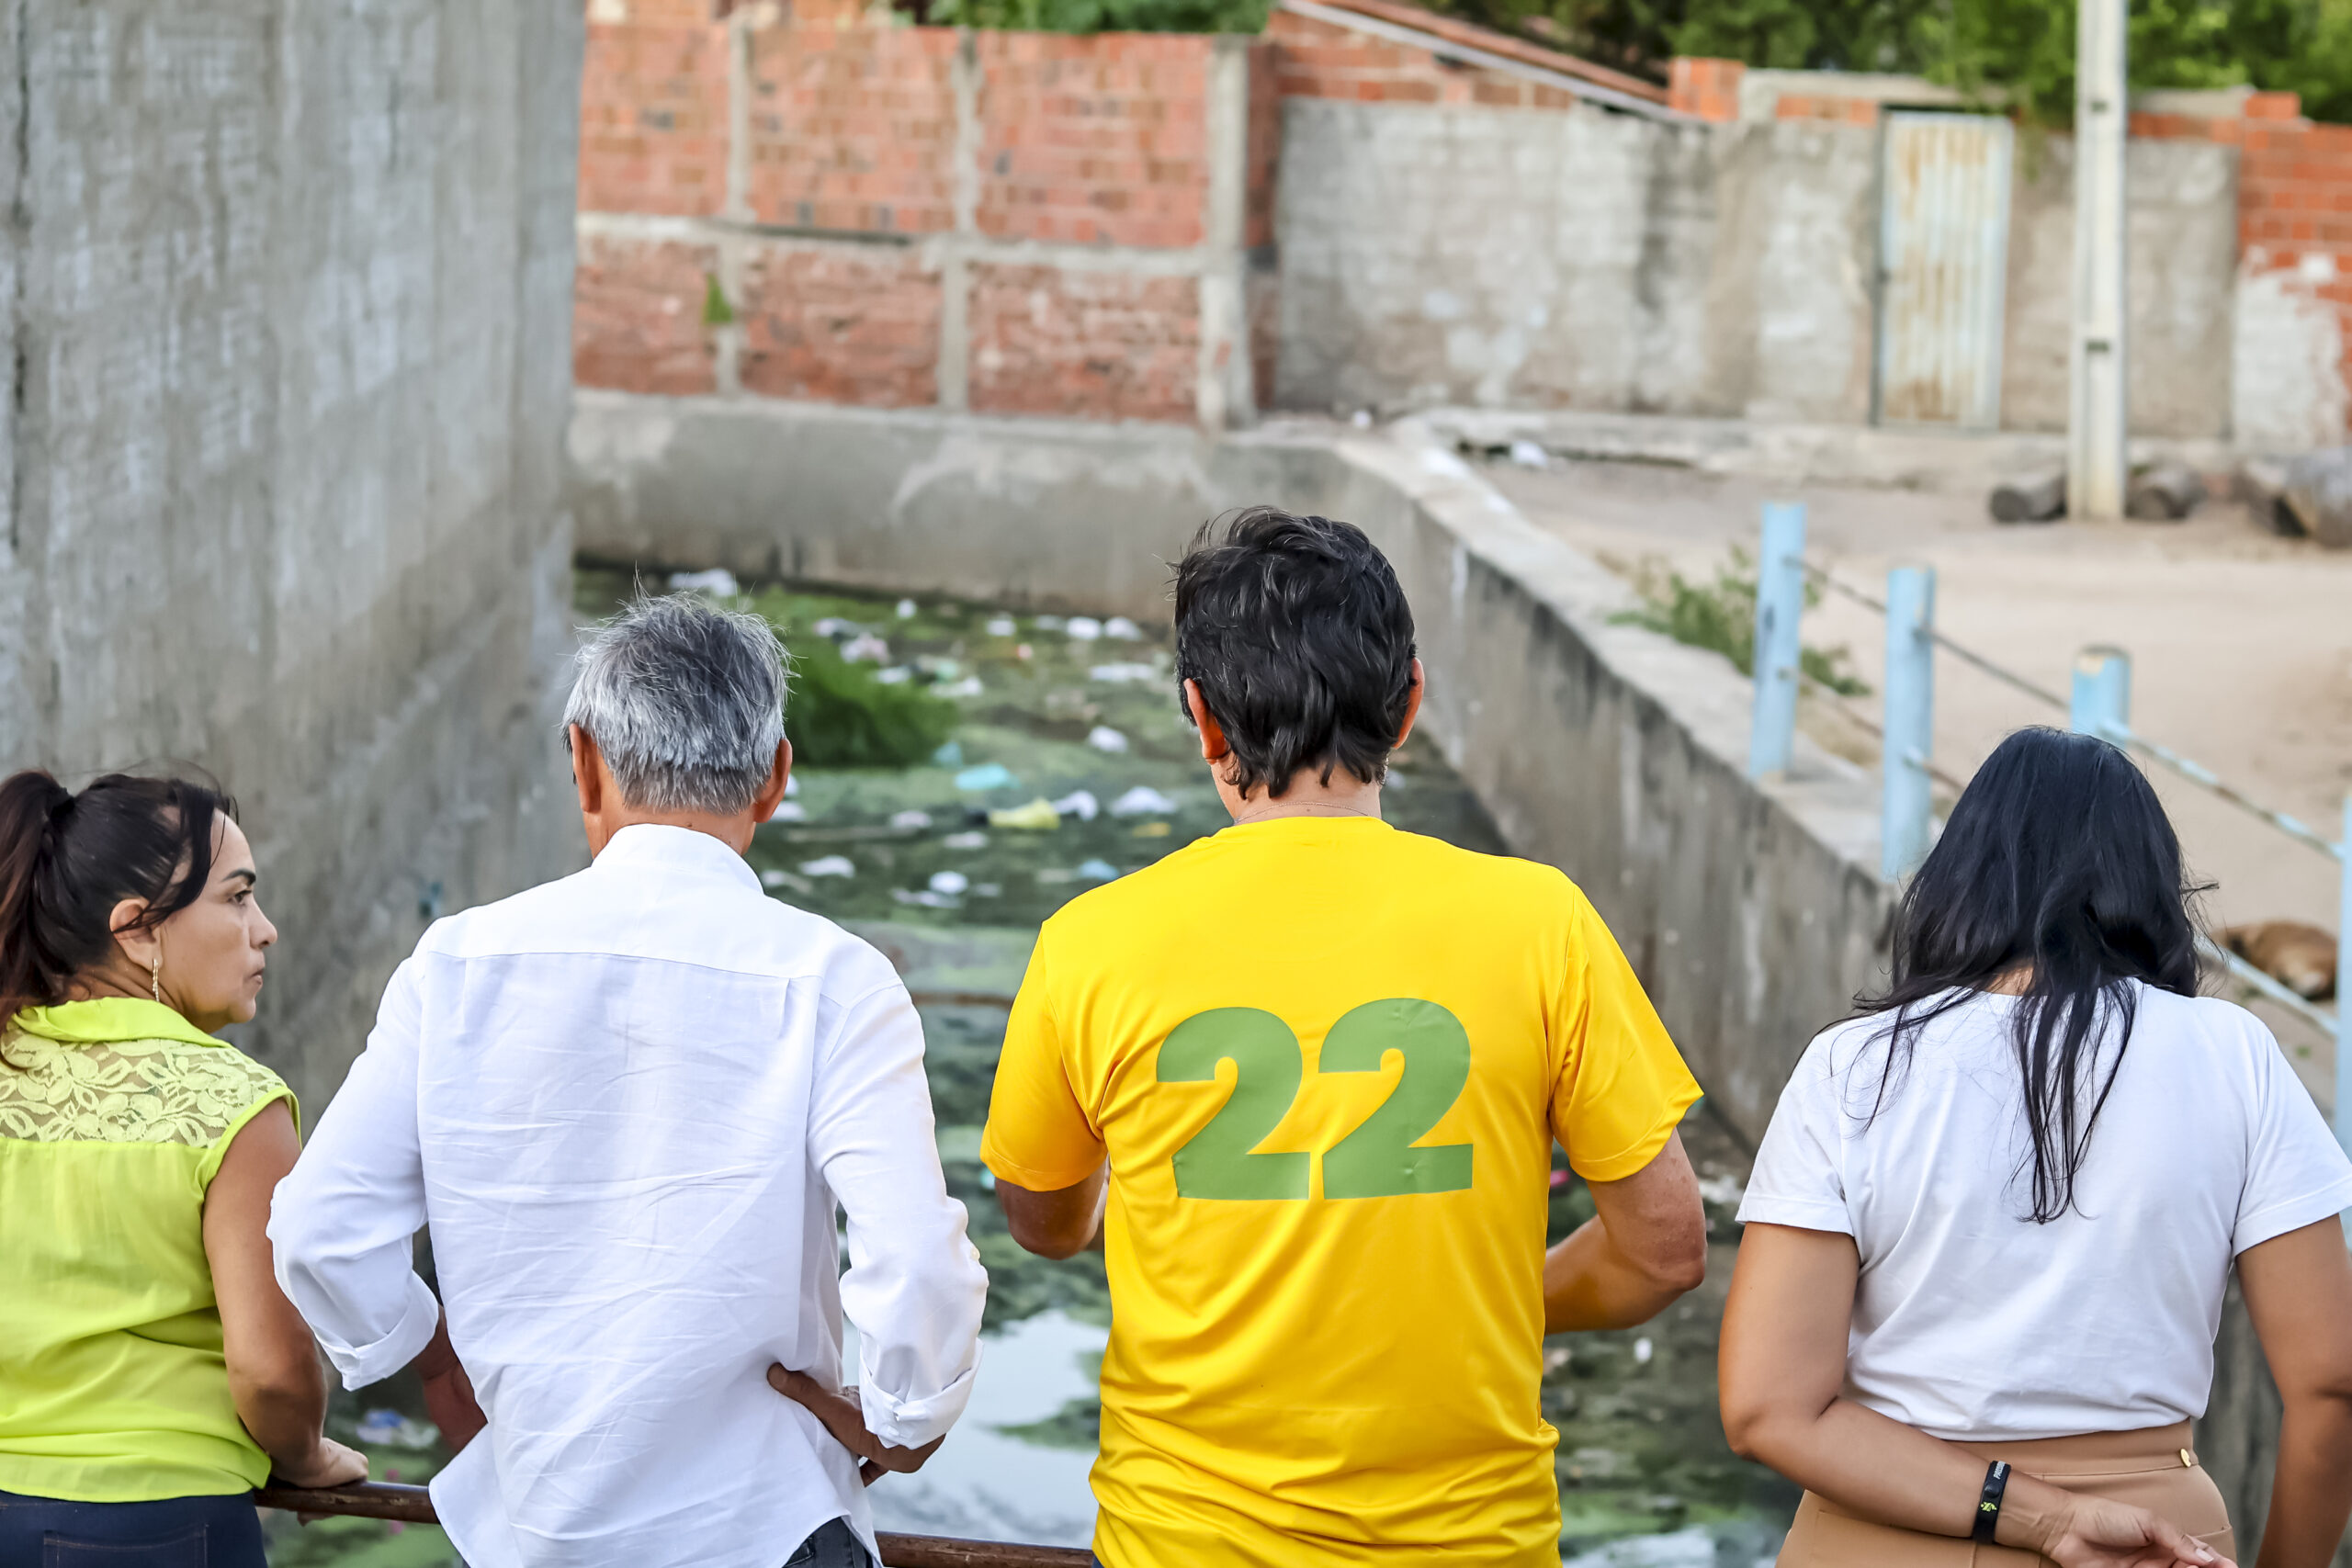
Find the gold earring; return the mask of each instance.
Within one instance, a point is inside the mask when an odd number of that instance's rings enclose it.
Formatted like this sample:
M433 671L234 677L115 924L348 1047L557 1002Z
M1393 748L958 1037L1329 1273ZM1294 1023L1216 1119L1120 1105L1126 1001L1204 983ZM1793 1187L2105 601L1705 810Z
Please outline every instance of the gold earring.
M158 951L152 964L151 970L151 994L155 1001L160 1005L160 976L161 957L159 945Z

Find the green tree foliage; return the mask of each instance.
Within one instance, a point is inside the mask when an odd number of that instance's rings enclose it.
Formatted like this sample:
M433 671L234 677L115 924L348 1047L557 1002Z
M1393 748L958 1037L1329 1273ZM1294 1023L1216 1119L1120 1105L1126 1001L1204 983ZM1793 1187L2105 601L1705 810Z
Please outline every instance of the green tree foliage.
M2058 127L2071 122L2077 14L2075 0L1428 0L1435 8L1525 35L1661 81L1675 54L1737 59L1754 67L1908 73L2018 106L2033 120ZM2245 85L2301 93L2307 115L2352 121L2352 0L2131 0L2131 71L2139 88L2211 88Z

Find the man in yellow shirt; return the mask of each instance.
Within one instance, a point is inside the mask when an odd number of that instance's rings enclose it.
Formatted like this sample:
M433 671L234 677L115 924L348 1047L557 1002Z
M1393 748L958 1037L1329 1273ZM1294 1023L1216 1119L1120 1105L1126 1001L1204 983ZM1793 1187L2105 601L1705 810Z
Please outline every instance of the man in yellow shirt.
M1677 1123L1700 1094L1617 946L1584 896L1557 870L1393 830L1378 816L1386 755L1409 731L1423 691L1409 610L1387 562L1354 526L1260 508L1204 531L1179 568L1175 615L1183 701L1235 826L1073 901L1045 925L1008 1027L982 1150L1017 1241L1034 1252L1063 1258L1102 1237L1114 1312L1102 1373L1096 1552L1107 1568L1392 1564L1557 1565L1559 1517L1552 1430L1537 1405L1543 1334L1644 1322L1703 1276L1705 1222ZM1593 1192L1599 1217L1545 1254L1548 1175L1555 1138Z

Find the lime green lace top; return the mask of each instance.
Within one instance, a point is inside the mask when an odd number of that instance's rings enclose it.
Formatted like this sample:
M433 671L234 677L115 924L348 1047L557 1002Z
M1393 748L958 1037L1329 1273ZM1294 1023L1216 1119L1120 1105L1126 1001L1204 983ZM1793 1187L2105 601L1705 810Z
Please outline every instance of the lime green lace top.
M294 1098L280 1077L157 1002L109 998L20 1012L0 1044L0 1491L81 1501L131 1501L245 1492L266 1479L269 1461L239 1422L229 1394L220 1320L200 1229L205 1193L237 1131L268 1104Z

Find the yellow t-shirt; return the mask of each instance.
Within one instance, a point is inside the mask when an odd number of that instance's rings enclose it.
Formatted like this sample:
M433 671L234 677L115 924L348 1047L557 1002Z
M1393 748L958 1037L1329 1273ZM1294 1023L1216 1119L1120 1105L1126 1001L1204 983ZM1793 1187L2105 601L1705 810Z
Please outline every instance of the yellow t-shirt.
M1553 1429L1539 1415L1543 1263L1553 1139L1587 1179L1621 1179L1649 1163L1699 1092L1613 940L1580 892L1556 869L1461 850L1365 818L1283 818L1230 829L1073 901L1045 925L1009 1023L982 1151L997 1177L1032 1190L1064 1189L1111 1161L1105 1247L1114 1318L1102 1371L1096 1551L1109 1568L1447 1562L1556 1566L1559 1524Z
M220 1323L201 1232L204 1195L236 1133L268 1104L294 1097L277 1075L151 1000L111 998L24 1011L0 1044L0 1491L76 1501L119 1502L243 1493L266 1480L270 1461L242 1426L229 1393Z

